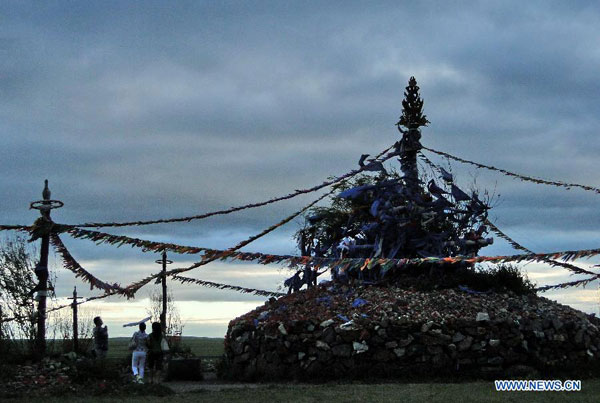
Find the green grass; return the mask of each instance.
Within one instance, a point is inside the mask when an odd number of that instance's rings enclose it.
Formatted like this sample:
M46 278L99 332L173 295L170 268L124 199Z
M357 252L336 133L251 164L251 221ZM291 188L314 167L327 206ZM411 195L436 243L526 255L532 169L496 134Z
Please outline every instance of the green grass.
M493 382L480 382L453 384L337 384L313 385L266 385L255 388L232 389L216 391L202 391L185 393L163 397L146 396L140 397L127 397L119 396L119 401L128 402L158 402L167 399L172 403L183 402L247 402L252 401L275 402L396 402L400 401L419 402L550 402L597 402L600 394L600 380L583 380L581 392L495 392ZM44 399L46 403L67 401L104 402L116 401L114 397L87 397L79 399L73 398L52 398Z

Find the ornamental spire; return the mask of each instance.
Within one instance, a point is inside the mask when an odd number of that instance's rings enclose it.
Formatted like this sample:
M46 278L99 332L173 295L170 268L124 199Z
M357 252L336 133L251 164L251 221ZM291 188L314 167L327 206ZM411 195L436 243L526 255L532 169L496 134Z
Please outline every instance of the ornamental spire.
M423 101L420 97L419 90L416 79L411 77L404 93L405 98L402 102L403 108L402 115L397 124L398 129L402 134L402 138L399 144L399 148L401 167L404 176L405 184L415 192L419 186L419 179L417 163L417 154L422 147L420 141L421 136L420 127L425 126L429 123L422 111L423 105ZM407 130L403 130L400 126L404 126Z
M409 85L406 87L406 91L404 93L405 98L402 102L403 108L402 115L397 125L406 127L408 129L416 129L422 126L426 126L429 122L426 118L426 116L422 114L423 101L420 97L419 91L419 87L414 76L412 76L409 81Z

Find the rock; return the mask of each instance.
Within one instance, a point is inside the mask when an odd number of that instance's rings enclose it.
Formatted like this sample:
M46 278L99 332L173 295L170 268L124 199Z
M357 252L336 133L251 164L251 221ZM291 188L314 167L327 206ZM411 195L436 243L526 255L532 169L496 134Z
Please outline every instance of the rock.
M490 339L489 341L489 345L492 347L496 347L500 345L501 341L498 339Z
M493 365L502 365L502 364L504 361L505 360L501 357L498 356L490 358L487 361L488 364Z
M326 320L320 323L320 326L323 328L325 328L334 324L336 322L332 319L328 319L330 320Z
M410 322L410 317L409 319L408 315L402 315L398 317L397 321L399 325L401 325L406 324Z
M366 343L354 342L353 343L353 347L354 351L358 354L368 351L369 347Z
M460 332L456 332L452 338L452 342L455 343L457 343L465 339L465 336Z
M534 368L530 366L518 364L517 365L513 365L507 369L506 374L507 376L512 378L515 377L527 378L531 379L539 377L538 371Z
M554 329L559 330L563 327L563 323L558 318L554 318L553 320L552 318L552 324L554 328Z
M410 334L409 333L407 337L408 338L399 340L399 346L401 347L405 347L412 343L413 340L414 342L414 337Z
M395 356L399 357L399 358L404 356L406 352L405 348L397 348L392 351L397 355Z
M459 351L464 351L468 350L471 346L473 341L473 337L469 336L466 337L466 338L456 345Z
M330 346L326 343L320 340L317 340L316 343L316 347L323 350L330 350Z
M478 312L476 317L476 321L478 322L485 321L489 321L490 319L489 314L486 312Z
M306 355L306 353L302 352L298 352L298 360L302 360Z
M425 334L421 336L421 342L427 346L440 344L440 340L437 337Z
M515 337L508 338L504 340L505 344L510 347L514 347L520 344L521 342L521 338L518 336L513 336Z
M243 353L244 351L244 344L237 342L233 343L232 344L232 349L234 354L239 355Z
M431 364L436 368L440 368L444 366L448 361L449 360L447 356L446 356L442 353L438 353L433 356L431 360Z
M431 328L434 324L433 320L428 322L423 324L421 328L421 332L424 333L425 333L431 329Z
M429 345L431 346L427 346L427 352L430 354L435 355L439 355L443 353L443 349L442 346L434 345Z
M346 322L341 325L340 324L340 329L345 330L353 330L358 329L358 326L353 322L355 321L351 320L347 322Z
M583 329L581 329L577 331L574 337L574 342L578 345L582 345L583 343L583 339L584 333Z
M398 343L395 341L385 342L385 347L389 349L393 349L397 347L398 347Z
M394 354L388 350L384 349L378 349L373 355L373 360L377 362L386 362L391 360L395 358Z
M348 344L340 344L332 347L331 351L334 356L345 357L349 357L352 355L353 347Z
M280 323L278 327L279 332L283 335L287 335L288 333L283 323Z

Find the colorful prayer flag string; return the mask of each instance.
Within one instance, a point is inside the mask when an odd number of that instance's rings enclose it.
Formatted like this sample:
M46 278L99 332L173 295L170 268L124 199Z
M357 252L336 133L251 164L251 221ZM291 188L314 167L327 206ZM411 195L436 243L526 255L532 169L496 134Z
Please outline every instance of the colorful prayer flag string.
M200 247L186 246L168 243L152 241L120 235L116 235L73 227L66 231L71 237L78 239L85 239L90 240L97 244L107 244L119 247L126 245L133 247L141 248L145 252L160 252L164 250L182 254L195 254L216 251L213 249Z
M544 292L553 289L561 289L569 287L585 286L592 281L597 280L599 276L589 277L584 279L568 282L558 284L542 286L535 289L537 291Z
M600 276L600 274L592 272L569 263L563 262L558 261L550 259L543 259L542 261L549 264L549 265L562 267L574 273L581 274L586 274L595 276L596 278ZM518 249L530 254L533 254L534 252L523 246L518 243L511 238L503 232L496 226L487 219L486 218L485 224L489 226L492 231L497 235L507 241L513 248Z
M303 208L259 233L244 240L228 250L215 252L208 252L203 256L203 260L194 264L189 267L169 270L164 275L169 276L186 272L220 259L233 258L241 259L244 254L236 251L283 225L302 214L320 201L334 192L334 190L324 194ZM162 271L144 279L126 288L126 293L134 293L149 282L163 275ZM261 254L258 260L265 264L276 262L277 258L273 255L267 255Z
M270 297L279 297L287 294L282 293L269 291L265 290L257 289L225 284L208 281L175 275L172 278L179 281L183 284L189 283L193 283L199 285L213 288L234 290L239 292L253 294L261 296Z
M30 231L31 227L32 226L20 225L0 225L0 231L11 230L15 230L26 231L26 232Z
M67 269L74 273L76 278L81 278L90 284L90 290L95 287L103 290L106 292L123 290L117 283L111 284L102 281L83 268L73 257L67 249L60 238L57 234L52 233L50 236L51 241L55 249L61 256L63 260L63 266Z
M589 281L599 277L600 275L566 262L562 262L546 258L541 260L549 265L562 267L574 273L593 275L589 279ZM520 244L503 232L486 218L484 224L490 227L491 230L499 237L505 240L514 248L518 250L521 250L529 254L534 254L534 252ZM546 289L569 286L569 284L578 285L587 283L586 280L582 280L573 282L565 283L552 286L548 286L549 288L541 287L537 290L545 291ZM437 170L444 176L445 171L441 167L435 164L424 155L421 152L420 156L431 168Z

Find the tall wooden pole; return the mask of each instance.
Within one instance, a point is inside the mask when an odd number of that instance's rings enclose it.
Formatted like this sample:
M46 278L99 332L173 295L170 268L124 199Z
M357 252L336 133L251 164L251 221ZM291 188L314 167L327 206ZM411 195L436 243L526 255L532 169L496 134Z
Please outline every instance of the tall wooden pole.
M71 305L73 313L73 352L79 352L78 343L78 308L77 299L83 297L78 297L76 287L75 285L72 298L73 302Z
M38 291L37 296L38 301L37 316L36 351L38 357L43 357L46 352L46 341L45 337L48 279L49 274L48 269L49 240L50 236L49 232L44 232L41 238L40 260L35 270L39 281L37 287ZM45 186L42 194L43 198L42 204L40 211L42 219L51 222L50 214L51 210L50 203L50 191L48 187L48 181L45 179Z
M45 337L46 329L46 308L49 272L48 269L48 259L50 236L53 224L50 215L51 209L63 207L63 202L56 200L52 200L47 178L42 194L43 200L30 203L30 208L39 209L41 217L37 219L33 226L31 241L41 237L40 259L35 268L35 274L38 280L38 284L34 288L31 293L37 292L36 300L38 301L37 316L36 320L37 326L35 348L35 354L37 358L42 358L46 352L46 341Z
M162 276L161 280L162 286L162 311L160 317L161 326L163 335L166 335L167 325L167 288L166 275L167 259L167 255L166 250L163 250L162 255Z

